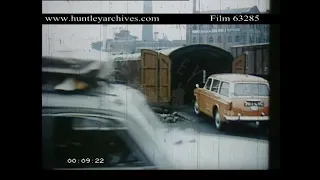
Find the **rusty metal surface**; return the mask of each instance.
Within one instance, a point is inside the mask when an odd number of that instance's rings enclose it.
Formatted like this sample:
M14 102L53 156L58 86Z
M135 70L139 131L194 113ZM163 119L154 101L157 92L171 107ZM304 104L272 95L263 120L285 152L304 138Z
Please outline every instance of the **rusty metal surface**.
M268 73L269 67L269 43L263 43L259 44L243 45L236 46L232 46L231 49L232 56L236 58L233 62L232 69L233 67L232 72L236 73L240 73L251 74L262 76L266 76L270 73Z
M159 76L158 67L159 69L158 61L158 57L156 52L152 50L150 50L144 49L146 50L141 50L141 67L140 71L141 75L140 82L142 90L146 97L147 97L148 101L155 103L159 102L158 96L159 92L158 90L159 86L158 80Z

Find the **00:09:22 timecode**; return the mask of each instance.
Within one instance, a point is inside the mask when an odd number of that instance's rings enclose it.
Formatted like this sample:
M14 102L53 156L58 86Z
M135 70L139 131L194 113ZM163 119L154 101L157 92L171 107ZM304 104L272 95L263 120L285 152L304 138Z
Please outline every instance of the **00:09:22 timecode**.
M105 163L105 162L104 158L69 158L66 160L67 164L101 164Z

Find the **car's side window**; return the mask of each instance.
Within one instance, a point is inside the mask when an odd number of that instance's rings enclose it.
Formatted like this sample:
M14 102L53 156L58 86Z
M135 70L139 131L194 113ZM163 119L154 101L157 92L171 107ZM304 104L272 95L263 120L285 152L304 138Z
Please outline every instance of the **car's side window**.
M226 82L222 82L220 88L219 94L220 94L227 97L229 96L229 90L230 84Z
M216 92L217 94L219 87L220 81L218 80L214 80L212 85L211 90L212 92Z
M210 90L211 82L212 84L212 79L210 78L209 77L204 87L205 89Z
M52 147L47 146L42 148L47 150L47 159L54 162L47 162L48 166L59 168L77 168L100 167L142 167L149 163L141 153L137 145L135 144L126 130L119 129L117 126L106 120L105 122L101 119L91 119L64 117L57 117L52 119L51 117L52 125L47 127L42 131L47 132L51 128L52 133L50 133L51 138L46 138L46 144L52 144ZM102 130L96 129L97 125L100 127L109 127L108 129ZM50 117L43 116L43 121L48 121ZM75 159L75 157L87 157L85 158L81 158Z

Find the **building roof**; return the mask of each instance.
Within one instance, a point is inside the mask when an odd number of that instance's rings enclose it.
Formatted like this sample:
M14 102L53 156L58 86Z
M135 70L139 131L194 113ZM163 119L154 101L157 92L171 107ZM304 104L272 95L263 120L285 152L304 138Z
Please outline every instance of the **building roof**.
M59 59L73 59L80 60L99 61L106 61L111 60L112 55L109 53L101 51L94 50L76 49L68 50L56 50L50 53L46 52L43 52L42 55L44 57Z
M209 76L212 78L218 79L223 81L232 82L255 82L268 83L268 81L260 77L255 76L251 75L243 74L216 74Z
M265 10L267 11L259 12L262 14L270 14L270 10Z
M114 61L131 61L140 60L141 53L136 53L132 54L125 54L115 55L112 57Z
M239 45L235 45L230 47L231 48L246 47L252 47L263 46L267 46L270 44L268 43L256 43L254 44Z
M168 49L165 49L157 51L159 53L161 53L168 56L173 52L176 50L177 50L183 47L184 46L179 46L181 47L176 47Z
M256 13L260 13L260 12L257 6L253 6L253 7L242 8L232 9L228 9L216 10L202 11L199 13L207 14L205 13L220 14L247 14Z

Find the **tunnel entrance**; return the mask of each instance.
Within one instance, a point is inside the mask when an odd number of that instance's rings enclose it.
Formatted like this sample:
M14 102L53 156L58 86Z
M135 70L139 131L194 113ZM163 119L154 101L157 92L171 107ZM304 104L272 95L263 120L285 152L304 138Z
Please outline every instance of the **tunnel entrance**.
M232 69L232 63L233 59L232 55L228 52L220 48L214 46L206 45L191 45L189 46L183 47L172 52L169 56L171 60L171 73L172 105L189 105L193 104L195 98L194 97L193 92L195 88L195 84L199 84L201 88L204 84L203 82L204 76L204 70L205 72L205 78L213 74L222 73L231 73Z

